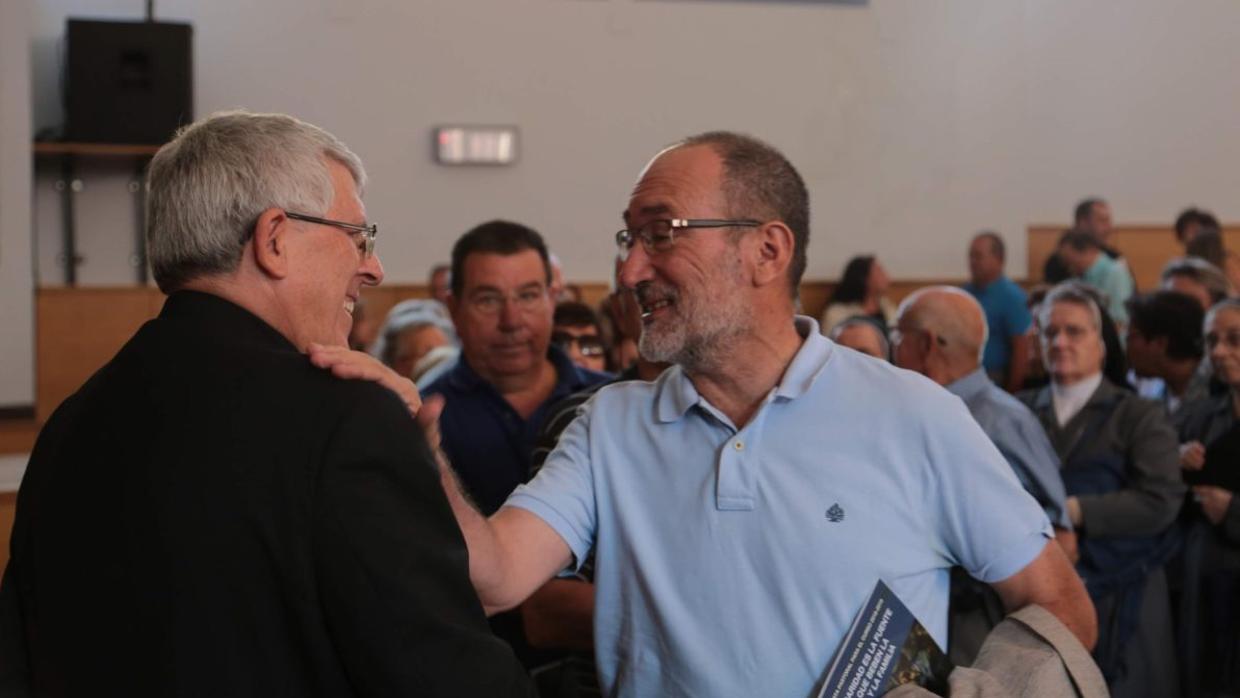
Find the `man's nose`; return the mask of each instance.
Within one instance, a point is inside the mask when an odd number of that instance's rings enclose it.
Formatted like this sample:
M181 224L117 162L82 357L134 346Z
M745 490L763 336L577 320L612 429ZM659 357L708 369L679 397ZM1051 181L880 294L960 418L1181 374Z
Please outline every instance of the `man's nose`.
M372 254L365 258L360 268L360 272L363 277L363 285L378 286L384 278L384 270L377 254Z
M619 275L620 284L629 289L635 289L640 282L650 280L652 275L649 255L642 244L636 243L629 250L626 258L621 264Z
M501 327L509 328L519 326L523 315L521 308L518 304L517 299L511 296L504 296L499 314L499 318Z

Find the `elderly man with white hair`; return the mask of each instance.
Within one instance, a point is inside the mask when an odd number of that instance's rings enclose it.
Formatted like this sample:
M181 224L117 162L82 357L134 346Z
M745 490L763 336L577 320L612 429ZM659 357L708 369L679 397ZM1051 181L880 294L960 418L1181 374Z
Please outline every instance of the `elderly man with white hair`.
M453 365L459 356L459 341L448 308L435 299L408 299L395 304L389 312L370 352L401 376L411 379L422 389Z

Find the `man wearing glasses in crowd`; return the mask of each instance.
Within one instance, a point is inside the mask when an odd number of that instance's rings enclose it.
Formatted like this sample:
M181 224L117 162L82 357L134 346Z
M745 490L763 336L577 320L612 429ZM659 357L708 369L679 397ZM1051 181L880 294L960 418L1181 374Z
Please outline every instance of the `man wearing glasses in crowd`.
M148 175L147 243L155 279L168 297L158 317L144 325L113 359L52 414L31 456L19 493L10 560L0 591L0 695L529 695L528 679L511 651L489 633L481 607L468 587L466 549L438 483L432 454L410 414L419 406L416 391L404 380L405 403L375 383L342 380L316 367L346 356L353 311L363 287L379 284L384 274L373 248L378 226L368 223L360 196L365 177L360 160L331 134L289 116L237 112L216 114L184 129L152 159ZM359 377L382 377L399 392L402 380L373 362Z
M441 445L471 498L485 514L494 513L516 486L528 478L531 455L546 409L564 397L607 379L608 375L576 367L562 348L552 345L554 305L549 256L542 235L522 224L498 220L481 224L464 234L453 246L449 307L462 343L462 358L453 369L426 388L426 395L442 394L447 404L440 418Z
M426 395L442 395L447 403L439 422L443 448L473 502L487 515L496 511L516 486L527 480L539 431L550 407L570 395L607 379L608 375L575 366L565 351L551 344L554 306L549 254L541 236L529 227L508 221L490 221L471 229L454 244L451 260L449 307L461 341L461 357L456 366L426 388ZM518 614L506 614L491 621L496 632L511 643L527 666L534 667L550 657L532 652L525 640Z
M533 481L518 488L497 513L485 519L462 498L447 466L443 480L469 545L471 577L487 609L512 608L556 573L581 564L593 548L596 561L595 647L605 695L809 695L854 617L880 578L891 586L945 647L949 568L957 564L995 587L1009 609L1041 603L1091 647L1096 631L1090 599L1052 536L1050 522L958 400L923 378L832 345L810 318L793 316L808 238L808 194L799 174L780 153L751 137L711 132L675 144L649 163L632 193L617 240L624 258L620 282L636 290L645 323L639 346L645 359L675 363L654 382L632 381L602 388L585 406ZM431 425L440 403L429 400L419 419Z
M573 301L563 301L555 306L552 343L564 350L576 366L603 373L607 368L607 349L604 342L598 316L592 308L584 303Z

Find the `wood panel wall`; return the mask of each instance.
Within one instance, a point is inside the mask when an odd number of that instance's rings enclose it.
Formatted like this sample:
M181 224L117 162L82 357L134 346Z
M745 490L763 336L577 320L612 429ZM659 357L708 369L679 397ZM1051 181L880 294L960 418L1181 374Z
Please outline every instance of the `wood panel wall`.
M1114 245L1127 260L1140 290L1151 290L1158 286L1161 269L1168 260L1184 254L1183 248L1175 237L1173 228L1169 226L1125 226L1116 228L1112 240ZM1064 230L1064 226L1035 225L1028 227L1028 263L1026 279L1040 280L1046 259L1053 253ZM1225 247L1229 250L1240 250L1240 227L1226 226L1223 231Z
M0 571L6 567L10 554L10 538L15 515L16 497L16 492L0 492L0 540Z

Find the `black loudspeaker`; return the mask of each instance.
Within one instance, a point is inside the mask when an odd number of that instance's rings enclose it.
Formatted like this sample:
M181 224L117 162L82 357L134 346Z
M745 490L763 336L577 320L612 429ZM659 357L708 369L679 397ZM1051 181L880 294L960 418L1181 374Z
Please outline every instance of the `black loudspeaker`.
M177 127L193 121L192 27L188 24L157 22L121 22L69 19L67 23L66 114L65 138L70 141L137 144L162 144L169 141Z

